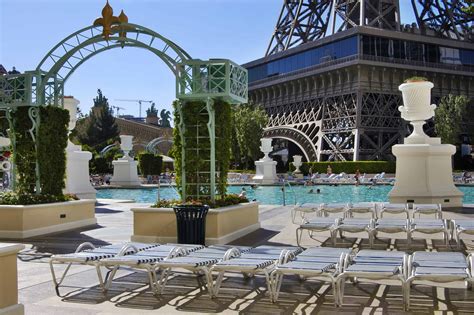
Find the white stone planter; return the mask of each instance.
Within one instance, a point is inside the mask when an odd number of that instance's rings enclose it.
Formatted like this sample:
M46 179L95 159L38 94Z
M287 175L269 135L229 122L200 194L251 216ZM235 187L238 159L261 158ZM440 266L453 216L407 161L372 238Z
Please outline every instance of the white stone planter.
M206 222L206 245L219 244L225 244L248 234L260 228L258 208L258 203L254 202L214 209L210 209L207 215ZM133 234L131 241L144 242L157 242L164 243L177 241L177 227L175 214L172 208L149 208L132 208L133 216Z
M124 152L124 157L122 158L130 158L129 156L129 152L132 150L133 146L133 136L127 135L120 135L121 142L120 146L123 152Z
M413 132L409 137L405 139L405 143L410 144L440 143L437 138L431 138L426 135L423 130L423 126L427 120L434 116L434 111L437 105L431 104L430 106L431 98L431 90L434 86L433 83L426 81L421 81L419 82L415 82L405 83L399 86L399 89L402 93L404 105L398 108L401 113L401 116L404 120L409 121L414 128Z
M293 166L296 168L294 172L292 173L296 174L300 174L301 172L300 168L302 165L302 156L298 155L294 155L293 158L294 162L292 162Z
M43 235L65 231L87 226L94 225L98 222L95 217L95 200L78 200L76 201L31 205L0 205L0 238L7 239L20 239Z
M453 182L452 173L451 157L456 151L455 146L448 144L441 144L440 138L430 138L422 131L425 120L434 116L435 105L430 105L431 91L434 85L430 82L414 82L400 85L399 89L403 95L404 106L399 107L403 119L409 121L414 127L413 133L400 145L394 145L391 150L396 157L396 179L395 184L389 195L390 203L433 203L440 204L444 207L458 207L462 206L463 193L456 188Z

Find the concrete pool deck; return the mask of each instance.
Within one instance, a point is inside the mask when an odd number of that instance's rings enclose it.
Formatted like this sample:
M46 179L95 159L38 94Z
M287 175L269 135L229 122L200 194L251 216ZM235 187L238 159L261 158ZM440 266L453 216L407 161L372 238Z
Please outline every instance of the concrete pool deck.
M107 296L102 295L94 269L88 266L73 266L61 292L66 297L60 298L55 295L48 262L52 254L73 252L80 243L88 241L98 245L128 241L132 232L132 215L130 208L145 204L123 203L103 200L96 207L97 227L35 238L22 242L27 247L18 255L19 293L19 302L25 305L26 314L144 314L154 310L161 314L175 314L189 312L235 314L239 313L276 314L298 313L351 314L404 313L400 286L394 286L360 283L356 285L346 285L346 295L343 308L334 308L331 289L327 284L316 281L300 281L295 277L286 277L278 303L272 304L265 294L265 282L261 276L244 282L240 275L225 278L219 298L210 300L195 276L177 274L171 279L164 295L155 298L148 289L144 273L121 270ZM439 289L427 286L416 286L412 291L412 314L452 311L459 314L472 312L474 308L474 292L463 288ZM253 246L264 244L281 245L285 244L296 245L295 225L291 224L289 207L262 205L260 209L261 229L232 243ZM445 247L439 235L436 240L420 238L414 240L412 250L457 251L455 244ZM350 238L338 239L337 247L368 247L366 236L355 234ZM394 246L401 250L406 250L406 240L385 239L376 240L375 249L384 249ZM474 219L474 206L443 213L446 219L457 218ZM319 246L319 242L303 237L302 246ZM474 249L474 237L464 236L467 248ZM325 242L328 234L324 232L318 240ZM56 266L60 271L62 266Z

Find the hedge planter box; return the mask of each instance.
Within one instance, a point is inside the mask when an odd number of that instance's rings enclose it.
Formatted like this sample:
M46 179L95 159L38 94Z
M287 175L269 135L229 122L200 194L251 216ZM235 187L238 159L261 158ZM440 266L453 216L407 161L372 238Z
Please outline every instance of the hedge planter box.
M95 211L95 200L79 200L74 201L22 206L24 205L0 205L0 239L21 239L75 229L96 224Z
M210 209L207 215L206 224L206 245L219 244L225 244L244 236L260 228L258 209L258 203L254 202L242 204L215 209ZM134 220L134 233L131 238L132 241L143 242L156 242L160 243L173 242L177 242L177 226L175 213L172 208L132 208Z

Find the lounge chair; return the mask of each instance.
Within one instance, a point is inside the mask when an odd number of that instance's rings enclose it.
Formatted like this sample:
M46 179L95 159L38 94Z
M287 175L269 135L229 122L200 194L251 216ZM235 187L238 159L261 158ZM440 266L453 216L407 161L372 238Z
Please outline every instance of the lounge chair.
M173 269L184 269L192 272L195 274L204 274L206 280L209 296L213 297L213 282L212 275L210 271L211 267L216 263L238 257L243 253L249 251L251 247L240 246L236 247L229 245L214 245L200 249L189 254L190 255L169 258L156 263L156 267L161 269L162 271L160 279L158 283L159 293L163 293L168 279Z
M280 265L286 263L290 258L299 254L303 250L299 247L287 246L259 246L247 252L243 253L240 257L221 261L217 263L211 268L211 272L219 272L213 288L213 296L217 296L221 287L222 282L225 272L240 272L246 277L253 276L256 274L264 274L266 279L267 287L271 300L272 298L272 280L270 276L277 264Z
M345 217L353 217L354 212L355 213L370 213L373 219L377 217L376 208L376 204L373 202L361 202L359 203L353 203L355 204L349 203L347 206L346 213Z
M95 267L99 281L100 286L102 290L106 290L105 285L101 271L101 260L118 256L123 256L135 254L142 251L158 247L161 244L146 244L133 242L131 243L123 243L99 247L95 247L91 242L86 242L79 245L74 253L68 254L53 255L49 261L53 281L57 295L60 296L59 289L67 274L73 264L86 265ZM54 268L54 264L67 264L67 266L59 280L56 276Z
M407 270L407 278L405 282L403 291L405 303L405 309L409 311L410 305L410 291L414 281L422 280L424 285L428 285L443 286L443 284L461 281L467 281L471 289L474 282L473 267L473 258L472 254L466 259L463 253L451 252L416 252L410 257Z
M127 267L135 269L141 269L147 271L150 288L153 292L157 291L155 284L157 283L156 274L157 268L157 263L163 260L175 257L185 256L197 250L204 248L203 245L171 244L167 244L152 248L134 253L134 254L122 256L123 255L117 255L113 257L100 260L101 265L111 269L110 274L109 272L105 286L105 290L109 289L116 273L120 267Z
M296 229L296 235L297 245L300 246L303 231L308 231L309 237L313 239L313 232L320 232L329 231L331 239L335 240L333 234L337 227L338 222L338 218L324 217L318 217L310 220L304 218L304 222Z
M330 282L332 286L334 294L336 307L338 304L338 298L337 275L341 273L346 256L352 254L352 249L321 247L314 247L304 251L294 259L286 263L278 265L272 273L273 283L273 302L277 302L284 275L297 275L303 278L309 277L328 282Z
M302 221L306 218L306 214L309 213L314 213L318 212L320 205L321 204L311 203L303 203L305 204L298 205L298 204L293 207L291 213L292 219L292 223L297 224L296 219L297 213L299 213Z
M410 219L393 219L383 218L375 221L373 227L371 231L371 237L369 238L371 242L369 246L373 247L373 243L377 236L378 232L389 233L398 233L403 232L408 233L410 226Z
M443 233L444 240L446 245L449 245L450 236L450 232L449 227L446 220L438 219L414 219L410 221L410 225L407 236L408 244L410 245L412 240L412 236L414 232L418 232L428 234Z
M346 203L329 203L331 204L326 203L322 203L319 207L319 215L322 216L327 216L331 214L340 213L344 215L346 211L348 208L348 204Z
M382 218L384 213L394 214L405 213L408 220L409 216L410 218L408 206L407 204L397 204L387 203L383 203L380 208L380 213L379 217Z
M461 241L460 237L462 233L463 234L474 235L474 221L472 220L464 220L460 219L462 220L453 220L451 221L452 225L452 235L455 240L456 240L458 248L462 247L461 246Z
M354 258L347 256L344 264L343 273L338 276L339 298L339 305L343 304L345 281L348 278L353 278L354 283L360 280L378 281L397 280L403 285L407 269L408 255L403 252L393 251L371 250L360 250Z
M336 246L336 241L337 231L339 232L341 239L343 236L343 232L357 233L362 232L367 232L370 240L372 235L371 231L373 226L373 219L365 218L339 218L336 224L336 230L332 233L332 237L333 245ZM371 239L369 243L372 243Z
M413 207L413 219L417 213L419 217L423 214L424 215L429 215L434 214L436 219L442 219L442 209L441 204L414 204Z

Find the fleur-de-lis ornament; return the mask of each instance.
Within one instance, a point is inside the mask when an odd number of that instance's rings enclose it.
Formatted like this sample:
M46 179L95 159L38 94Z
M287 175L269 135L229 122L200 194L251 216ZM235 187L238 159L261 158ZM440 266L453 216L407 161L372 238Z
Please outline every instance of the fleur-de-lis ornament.
M120 22L119 18L115 16L113 16L113 10L111 6L109 5L108 0L107 0L106 4L102 10L102 17L95 20L93 24L95 26L102 26L103 28L103 32L102 34L105 39L108 40L112 32L112 25L117 24L121 23Z
M121 40L121 46L123 49L124 45L124 42L126 37L127 29L129 27L122 25L118 25L111 28L114 32L117 27L118 29L119 37L123 40ZM128 16L124 13L123 9L118 17L118 19L120 24L128 23Z

